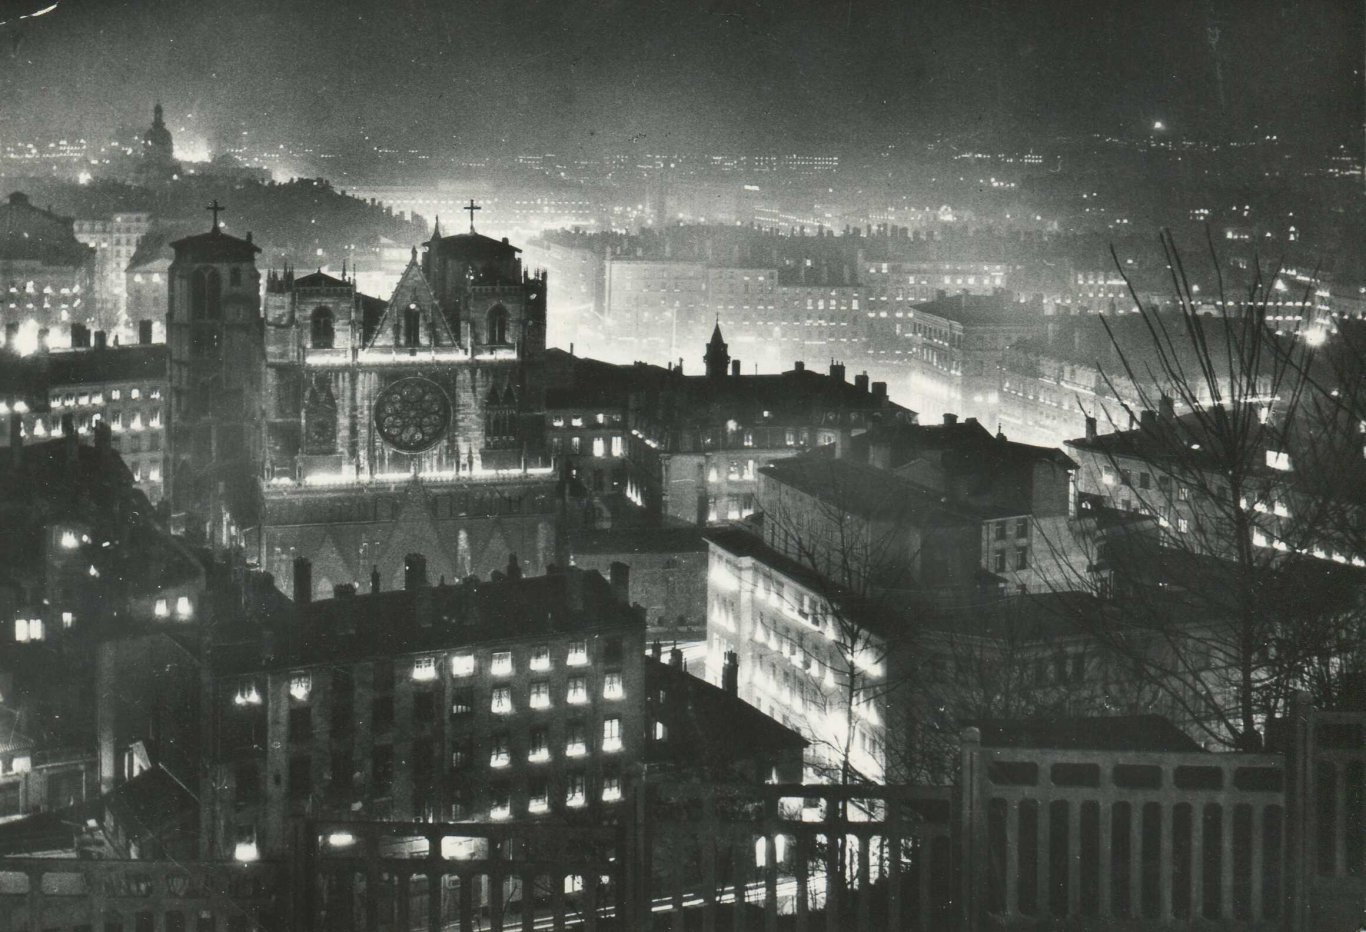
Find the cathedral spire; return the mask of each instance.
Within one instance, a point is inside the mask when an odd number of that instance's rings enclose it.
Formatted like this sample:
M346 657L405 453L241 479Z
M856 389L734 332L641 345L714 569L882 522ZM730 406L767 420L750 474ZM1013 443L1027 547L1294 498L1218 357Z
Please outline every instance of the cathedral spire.
M726 375L730 360L728 349L728 344L724 341L719 324L719 316L718 314L711 338L708 344L704 358L706 373L708 378L720 378Z
M433 240L438 240L442 238L439 214L435 216L435 220L432 237Z

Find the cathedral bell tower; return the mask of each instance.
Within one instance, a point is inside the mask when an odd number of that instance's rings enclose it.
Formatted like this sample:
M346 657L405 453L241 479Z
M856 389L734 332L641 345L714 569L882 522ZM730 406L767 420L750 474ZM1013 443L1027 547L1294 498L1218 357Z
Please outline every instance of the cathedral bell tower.
M250 232L244 240L224 233L219 223L220 206L214 200L212 230L172 242L175 257L169 269L167 326L171 388L166 479L174 515L189 536L216 547L236 544L239 529L253 525L257 516L261 454L261 386L264 363L264 334L260 303L260 285L254 257L261 251L252 243Z
M706 374L707 378L723 378L727 375L730 359L728 345L723 339L718 319L704 355Z

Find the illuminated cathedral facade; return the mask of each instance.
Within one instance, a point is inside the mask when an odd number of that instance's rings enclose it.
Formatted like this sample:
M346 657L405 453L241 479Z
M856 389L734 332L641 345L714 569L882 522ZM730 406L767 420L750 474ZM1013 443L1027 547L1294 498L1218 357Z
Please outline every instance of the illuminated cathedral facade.
M241 478L260 491L256 502L239 504L231 522L215 492L230 487L211 458L219 447L210 440L184 450L178 472L186 481L176 504L213 539L242 543L291 592L295 557L311 560L313 595L332 596L337 586L400 587L407 554L422 553L431 578L453 580L506 567L512 554L533 574L557 560L557 480L542 443L547 277L524 269L516 246L473 232L443 237L438 226L431 239L417 250L388 300L365 296L346 275L268 273L254 332L235 336L253 344L234 358L259 373L259 394L233 396L233 405L255 423L259 443L245 445L252 459ZM247 262L237 280L256 276L250 244L228 236L215 225L213 233L183 241L175 259L188 287L171 289L168 319L187 334L200 326L209 302L189 285L195 281L228 282L232 273L211 267L228 239L241 244L232 255ZM186 385L210 386L231 380L233 365L219 350L187 339L172 342L172 368Z

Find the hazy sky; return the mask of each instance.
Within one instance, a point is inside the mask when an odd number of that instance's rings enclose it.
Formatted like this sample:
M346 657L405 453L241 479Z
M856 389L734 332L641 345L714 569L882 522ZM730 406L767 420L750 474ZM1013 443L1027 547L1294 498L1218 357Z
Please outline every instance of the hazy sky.
M0 28L0 130L141 124L158 96L176 120L192 112L207 136L240 132L241 122L265 132L317 138L330 145L362 135L425 146L453 143L470 153L536 147L565 152L575 149L846 148L916 140L944 132L968 144L1001 130L1035 133L1135 130L1161 118L1174 129L1245 135L1258 120L1282 133L1357 144L1361 135L1362 4L1343 0L649 0L62 0L50 15ZM46 5L52 0L0 0L5 9Z

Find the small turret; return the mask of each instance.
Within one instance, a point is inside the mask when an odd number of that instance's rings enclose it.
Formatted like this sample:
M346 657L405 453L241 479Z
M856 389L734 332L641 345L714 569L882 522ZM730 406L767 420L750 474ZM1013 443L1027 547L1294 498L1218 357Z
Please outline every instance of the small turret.
M718 318L704 356L706 374L708 378L722 378L726 376L730 360L728 345L724 340L720 328Z

